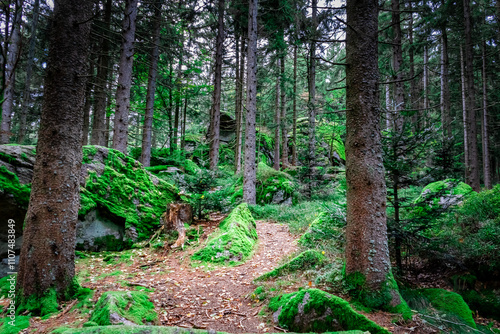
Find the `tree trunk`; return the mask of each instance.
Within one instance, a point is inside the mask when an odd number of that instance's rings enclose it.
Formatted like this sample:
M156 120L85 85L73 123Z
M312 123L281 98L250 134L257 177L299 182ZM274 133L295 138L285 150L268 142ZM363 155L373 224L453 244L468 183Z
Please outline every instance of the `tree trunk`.
M315 42L317 31L317 0L312 0L312 28L313 34L311 42L310 47L308 78L308 90L309 94L308 103L309 131L308 161L309 168L315 165L314 161L315 159L315 130L316 108L316 87L315 83L316 73L316 42Z
M476 192L480 191L479 166L479 161L477 143L476 115L475 106L474 70L473 67L473 52L471 12L470 7L470 0L463 0L464 8L465 42L465 78L466 88L467 116L465 124L467 131L468 157L466 161L466 181Z
M469 159L469 153L468 136L467 132L469 128L466 126L467 120L467 109L466 92L465 71L463 49L462 45L460 45L460 54L461 76L461 86L462 108L463 121L464 141L464 161L466 164ZM467 176L467 169L464 174Z
M239 53L240 57L239 64L237 61L237 66L239 66L236 85L237 89L236 110L236 135L235 158L235 164L236 174L240 173L242 165L241 163L242 147L242 132L243 110L243 90L244 86L243 84L244 80L245 50L245 40L243 36L241 36L241 44Z
M293 107L292 105L293 111L293 119L292 140L293 144L292 151L292 165L296 167L298 163L297 158L297 95L297 47L296 43L294 46L293 65L294 66L293 71Z
M408 23L408 37L410 46L408 50L409 58L409 78L415 78L415 71L414 48L413 44L414 42L414 35L413 28L414 26L413 7L412 1L409 1L408 4L409 15L410 15ZM410 88L409 109L418 109L417 104L417 94L418 96L416 81L415 79L410 81ZM413 127L414 131L419 131L419 118L418 111L413 111L412 119Z
M245 144L244 184L243 185L243 201L249 204L256 204L256 121L257 107L256 103L257 77L257 18L258 0L249 0L248 36L247 77L247 92L246 115Z
M391 85L389 84L390 80L391 79L387 78L387 83L385 86L385 97L386 111L387 109L386 116L386 130L389 131L392 129L392 125L393 125L392 121L392 117L393 107L391 101Z
M186 203L170 203L167 210L162 216L163 224L165 232L170 232L175 230L179 232L178 238L174 244L171 248L183 247L185 241L186 233L185 223L191 223L193 219L193 212L191 205Z
M84 114L83 125L82 146L88 145L89 134L90 124L90 112L92 104L93 81L94 73L94 63L91 59L88 73L88 77L86 85L85 94Z
M448 49L448 40L445 26L442 30L441 43L441 96L440 100L441 108L441 117L443 136L443 142L448 142L452 137L451 128L450 105L449 73L448 70L449 66Z
M428 52L428 46L424 44L424 52L423 59L424 63L423 74L423 104L424 126L426 127L429 125L426 117L429 107L429 96L428 92L429 80L429 70L428 63L429 59Z
M280 105L280 76L278 73L276 77L275 92L275 101L274 130L274 144L273 169L280 171L280 125L281 121L280 118L281 114ZM279 60L277 60L276 68L280 68L279 64Z
M112 0L106 0L104 8L104 21L99 32L103 36L100 41L101 46L98 65L96 80L94 87L95 91L94 95L95 97L93 115L93 120L91 140L91 145L107 146L107 142L106 138L109 127L107 127L106 120L107 113L106 111L108 96L108 81L110 70L110 62L111 58L110 53L110 35L112 4Z
M0 127L0 144L8 144L12 135L11 130L12 114L13 116L15 81L15 73L19 57L21 44L21 37L20 30L22 22L22 13L24 0L16 0L14 18L12 25L12 30L7 52L5 67L5 73L4 75L5 79L3 95L3 102L1 106L2 112L2 117Z
M483 163L484 185L486 189L492 189L491 176L490 166L489 143L488 114L487 101L487 86L486 63L486 43L487 42L483 41L482 46L482 72L483 86L482 84L483 92L483 104L481 121L482 139L482 153Z
M145 117L143 127L142 146L140 162L145 166L150 166L151 152L151 145L152 131L154 108L156 85L157 74L159 55L159 47L161 27L161 11L162 1L160 0L155 2L154 7L154 22L152 46L150 60L150 65L148 77L148 83L146 99L146 104Z
M173 122L174 123L173 128L171 152L172 152L178 149L178 130L179 124L180 108L182 101L181 102L182 82L182 77L181 79L182 74L183 56L182 52L181 52L179 60L177 77L175 81L176 92L177 92L175 99L175 109L174 113Z
M210 149L209 153L210 165L210 170L216 170L217 168L219 158L220 134L220 116L222 73L222 67L224 43L224 16L225 0L218 0L219 7L218 10L218 30L216 44L215 66L214 83L213 101L211 115Z
M73 282L75 273L74 258L76 238L76 226L80 201L80 173L82 158L82 147L83 103L87 71L86 64L90 35L93 1L58 0L54 2L54 16L50 39L50 44L39 135L30 201L25 221L24 238L21 253L17 287L21 304L28 297L41 297L54 288L60 299L73 296L65 296ZM20 228L23 222L17 222Z
M127 154L128 125L128 121L130 106L130 91L132 80L132 72L133 64L135 32L136 28L137 4L138 0L126 0L126 4L122 29L122 42L120 56L118 82L116 94L116 104L113 141L113 148Z
M281 161L283 170L289 166L288 157L288 146L286 110L286 101L285 78L285 52L283 52L280 61L281 76L280 83L280 88L281 96L280 98L281 120L280 124L282 137L282 147L281 152L282 150Z
M27 116L29 112L29 105L31 101L31 85L32 71L34 60L36 41L36 35L38 22L39 12L39 0L35 0L33 7L33 15L31 25L31 35L29 41L28 60L27 58L25 85L20 113L19 116L19 130L17 143L24 144L27 128Z
M347 109L346 116L346 169L347 191L346 264L345 270L348 280L360 274L364 280L359 287L367 297L389 290L387 303L395 306L401 303L399 293L393 293L393 288L387 286L391 274L386 225L386 189L383 162L380 126L378 58L377 36L378 28L378 2L374 0L347 0L346 63L351 65L346 68L347 93L346 98Z
M403 63L402 42L402 35L400 19L400 7L399 0L391 0L393 35L393 49L392 60L393 70L394 92L393 90L394 98L394 108L392 120L393 122L393 130L397 133L401 133L403 127L404 119L401 113L405 106L404 97L404 84L402 81L402 70L401 68Z

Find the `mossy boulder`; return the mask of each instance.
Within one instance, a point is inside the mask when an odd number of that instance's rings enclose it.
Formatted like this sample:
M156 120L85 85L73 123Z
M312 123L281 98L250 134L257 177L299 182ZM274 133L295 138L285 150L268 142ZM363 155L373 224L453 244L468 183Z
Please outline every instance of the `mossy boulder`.
M469 307L464 300L459 294L442 289L431 288L433 289L403 290L402 293L403 296L411 308L419 311L425 314L429 313L433 314L436 313L440 316L431 318L430 321L442 318L457 322L458 321L463 323L473 328L477 328L472 315L472 313Z
M0 333L5 334L16 334L29 327L30 326L30 322L29 321L31 317L29 316L18 316L20 315L10 318L11 317L0 318Z
M325 256L319 252L315 250L306 250L288 262L276 268L275 269L256 278L255 281L260 281L281 276L302 270L305 270L320 266L325 260Z
M80 247L84 249L97 250L118 250L125 245L136 240L144 239L151 235L160 223L160 217L169 203L177 199L177 191L175 187L149 173L138 161L115 150L97 146L84 146L83 151L83 160L80 183L81 187L81 207L79 211L79 230L89 231L92 242L81 243ZM27 209L35 159L35 147L31 146L0 145L0 216L13 218L20 227ZM0 242L5 237L6 226L1 225L0 230ZM22 233L22 229L18 228L15 232ZM92 234L97 230L97 235Z
M224 332L217 332L214 330L207 330L199 329L174 327L154 326L126 326L120 325L118 326L100 326L96 327L70 328L62 327L57 329L52 332L54 334L147 334L218 334L229 334ZM345 332L330 332L324 334L365 334L361 331L347 331Z
M205 262L234 264L241 263L251 255L258 239L255 221L246 203L242 203L233 210L226 219L221 222L219 226L219 231L215 233L215 236L210 239L205 247L197 251L190 259L197 260Z
M473 192L472 188L465 183L455 179L448 179L439 181L428 184L421 192L420 196L415 199L414 203L417 204L424 202L432 206L438 206L446 208L461 203L465 197Z
M348 302L338 297L317 289L308 289L275 297L271 300L269 306L270 310L274 312L273 317L274 322L281 327L291 331L302 332L325 332L332 331L353 330L368 331L372 334L377 334L381 333L386 334L390 332L352 309Z
M346 223L345 216L345 208L338 206L327 212L320 213L316 219L312 222L307 230L299 240L298 243L303 247L323 250L327 247L330 251L333 248L340 250L343 249L345 242L345 231L344 231Z
M472 290L461 291L460 294L471 310L477 312L480 316L493 318L500 321L500 290L493 290L484 290L480 291Z
M258 204L292 204L295 195L298 189L298 185L290 175L284 172L275 170L264 163L260 162L257 169L257 182L256 186L257 196L256 200Z
M154 304L150 302L147 294L139 291L108 291L101 296L89 321L101 326L125 324L123 325L151 325L157 323L157 315L154 311Z

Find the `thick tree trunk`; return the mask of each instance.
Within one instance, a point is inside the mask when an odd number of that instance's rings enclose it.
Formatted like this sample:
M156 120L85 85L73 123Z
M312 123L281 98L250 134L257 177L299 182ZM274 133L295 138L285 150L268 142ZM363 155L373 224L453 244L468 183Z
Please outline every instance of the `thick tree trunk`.
M30 296L40 297L54 287L60 299L65 298L65 293L71 285L75 274L74 257L76 238L76 226L80 201L80 173L82 158L82 138L83 104L87 71L86 64L90 34L93 1L58 0L54 2L54 17L51 32L48 65L46 75L40 128L30 201L26 218L17 285L21 302ZM23 222L17 222L19 229Z
M393 49L392 60L393 70L394 92L393 90L394 98L394 110L392 119L393 123L393 129L396 133L400 133L403 128L404 118L400 111L405 108L404 93L404 84L402 81L402 70L401 68L403 63L402 40L402 35L400 19L400 7L399 0L391 0L393 34Z
M107 142L106 138L109 127L107 127L106 120L106 110L108 98L108 81L110 70L110 64L111 60L110 51L110 32L111 22L112 0L106 0L104 8L104 22L100 25L102 29L98 29L99 33L103 36L100 41L101 46L98 64L96 79L94 87L95 91L94 95L95 99L94 104L91 143L93 145L107 146Z
M130 106L130 90L132 82L132 70L133 64L135 32L136 28L137 4L138 0L126 0L126 5L124 14L124 18L122 26L122 41L119 67L118 84L116 94L116 106L114 123L113 148L127 154L128 125L128 121Z
M467 131L468 157L466 161L466 181L476 192L480 191L479 164L479 158L477 144L477 130L475 104L474 72L473 65L473 52L471 12L470 7L470 0L463 0L464 8L465 42L465 76L466 90L467 116L465 124Z
M315 84L316 76L316 42L315 42L317 31L317 0L312 0L312 30L313 34L310 46L308 78L308 90L309 94L308 103L309 132L308 155L308 163L309 167L313 167L315 164L315 131L316 109L316 82Z
M448 40L445 26L442 30L441 43L441 95L440 99L441 109L441 119L443 135L443 142L448 142L452 137L451 128L450 105L449 73L448 70L449 66L448 49Z
M484 185L486 189L492 189L491 176L490 164L489 145L489 132L487 98L487 91L486 58L486 43L487 42L483 41L482 48L482 72L483 104L481 121L482 139L482 149L483 169Z
M23 0L17 0L15 3L15 8L14 19L12 25L12 30L7 52L4 79L5 77L3 96L3 102L1 106L2 112L2 117L0 125L0 144L8 144L12 135L11 130L12 114L13 116L15 81L15 73L19 57L21 44L21 36L20 31L22 20Z
M280 122L281 122L280 118L281 114L280 105L280 77L278 73L276 77L275 92L275 100L274 129L274 145L273 168L276 170L280 170ZM276 68L280 68L278 59Z
M215 66L214 81L213 103L212 103L210 131L210 149L209 153L210 165L210 170L216 170L217 168L219 156L220 136L220 111L221 99L222 77L222 67L224 43L224 16L225 0L218 0L219 4L218 12L218 30L216 44Z
M280 90L281 94L280 101L281 120L280 125L282 137L281 160L283 170L289 166L288 157L288 145L287 128L286 105L285 75L285 52L283 52L280 61L281 78L280 81Z
M297 160L298 156L297 155L297 95L297 49L297 45L294 46L293 63L293 106L292 105L293 111L292 140L293 144L292 151L292 166L297 166L298 161Z
M240 57L239 64L237 61L237 66L239 67L236 84L237 90L238 95L236 101L236 134L235 157L235 164L236 174L241 172L242 165L241 161L242 149L242 133L243 111L243 95L244 81L245 49L245 40L243 36L241 36L241 44L239 52Z
M19 116L19 130L17 143L24 144L27 128L27 116L29 112L29 105L31 101L31 85L32 71L34 60L36 41L36 34L38 22L39 12L39 0L35 0L33 7L33 13L31 25L31 35L29 41L28 60L27 58L26 70L25 87L24 89L22 103Z
M159 47L161 27L161 10L162 2L161 0L154 3L154 22L152 46L150 58L150 65L148 77L148 83L146 99L146 106L144 123L143 127L142 146L140 161L145 166L150 166L151 152L152 127L153 121L154 107L156 87L156 83L159 55Z
M391 274L386 225L386 191L382 152L380 125L378 58L377 42L378 20L378 2L374 0L347 0L346 62L351 65L346 68L347 97L346 128L347 133L346 142L347 215L346 240L346 274L348 279L354 275L360 275L366 280L361 288L368 294L376 294L388 289L387 284ZM399 294L390 292L388 304L397 305L401 303Z
M246 115L245 144L244 184L243 185L243 201L249 204L256 204L256 119L257 107L256 103L257 75L257 19L258 0L249 0L248 36L247 76L247 92Z

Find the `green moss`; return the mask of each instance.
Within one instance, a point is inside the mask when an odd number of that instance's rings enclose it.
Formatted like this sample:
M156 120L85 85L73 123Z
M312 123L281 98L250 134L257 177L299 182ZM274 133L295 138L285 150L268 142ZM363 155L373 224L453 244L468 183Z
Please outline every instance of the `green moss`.
M8 317L1 319L0 320L0 333L5 334L16 334L20 332L22 330L29 327L30 324L29 321L31 317L29 316L15 316L13 319Z
M16 286L15 285L15 281L12 280L12 276L16 277L16 275L9 275L2 278L0 278L0 297L7 297L7 295L8 295L12 285Z
M500 321L500 293L496 293L492 290L484 290L479 292L474 290L468 290L460 292L460 293L464 300L473 311L477 312L480 316L485 317L493 318Z
M135 227L139 240L147 238L159 225L159 219L169 203L176 199L177 190L171 185L159 179L157 185L153 184L150 174L144 169L140 163L118 151L110 149L106 157L104 172L100 176L94 171L90 171L85 186L85 190L82 190L82 204L78 215L84 215L95 207L103 207L112 214L124 219L126 228ZM90 150L87 156L94 154L95 147L85 147L84 151Z
M345 284L347 289L353 297L355 301L368 308L369 309L376 309L385 310L392 313L399 313L406 321L412 318L412 312L406 302L400 294L398 286L391 272L387 277L387 280L380 283L380 289L375 290L367 286L366 281L366 276L358 271L345 276ZM399 299L400 303L395 305L393 302Z
M29 202L31 186L32 185L28 184L24 185L20 184L18 177L13 173L9 171L3 164L0 168L0 192L11 194L19 205L24 208L27 208Z
M229 334L224 332L217 332L210 330L206 330L189 328L154 326L125 326L121 325L113 326L101 326L97 327L95 326L85 327L83 328L72 328L62 327L57 329L52 332L54 334L147 334L219 334ZM365 334L361 331L346 331L344 332L329 332L324 334Z
M149 300L146 293L135 291L108 291L101 296L90 319L88 320L102 326L112 325L111 316L114 314L118 315L121 319L125 319L139 325L147 324L153 323L157 321L157 315L154 311L154 306Z
M256 201L260 204L267 204L272 202L274 196L280 192L283 194L283 199L291 198L293 200L298 189L298 185L290 175L284 172L275 170L264 163L260 162L257 169L257 182L256 187L257 195Z
M16 313L21 314L26 311L35 315L45 316L54 313L58 311L58 302L57 293L55 289L51 288L44 294L42 296L34 294L24 298L22 296L22 290L17 293L18 298L16 302L17 306Z
M345 220L345 216L342 209L340 214L335 213L335 214L324 212L319 214L317 218L311 223L308 229L299 240L298 243L304 247L323 250L325 247L329 249L335 248L342 250L345 240L344 234Z
M306 270L315 267L320 266L325 260L325 256L319 252L315 250L306 250L288 262L276 268L275 269L256 278L255 281L265 280L267 279L276 277L302 270Z
M473 319L471 310L459 294L442 289L422 289L418 291L429 300L432 306L439 310L449 314L455 315L464 321L465 323L474 328L476 328L476 325Z
M439 202L439 197L445 195L452 195L464 197L472 193L473 191L471 187L463 182L453 179L446 179L446 180L434 182L427 185L422 191L419 197L415 199L414 203L418 203L423 201L429 198L437 197L433 199L435 205ZM438 193L440 196L436 196Z
M226 219L222 221L219 227L220 229L213 238L208 241L206 246L195 253L190 259L216 263L222 263L227 262L232 265L242 262L250 256L257 241L256 223L250 212L246 203L242 203L233 210Z
M83 163L90 163L95 155L97 154L97 148L98 147L89 145L87 146L83 146Z
M254 290L250 296L251 299L259 301L267 299L268 295L268 293L265 288L266 287L260 286Z
M292 331L307 331L322 332L332 330L332 327L338 325L344 330L357 330L368 331L373 334L383 333L388 334L388 331L352 309L348 302L340 298L317 289L308 289L289 294L285 294L271 299L269 307L273 312L279 311L277 318L279 326ZM300 320L312 315L314 314L315 319L308 322L305 326L300 324Z

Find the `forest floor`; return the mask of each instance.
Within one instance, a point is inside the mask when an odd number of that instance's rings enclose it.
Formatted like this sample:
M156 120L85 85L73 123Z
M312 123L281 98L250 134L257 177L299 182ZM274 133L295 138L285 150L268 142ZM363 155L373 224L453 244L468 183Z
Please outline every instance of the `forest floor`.
M257 286L252 283L253 279L272 269L289 259L298 249L296 241L298 237L290 233L287 225L257 221L258 246L252 257L244 263L235 267L192 265L190 257L198 248L204 245L207 238L217 227L224 215L212 215L210 220L196 223L205 230L197 246L187 246L183 249L170 250L147 248L137 249L121 252L100 254L96 253L87 258L78 260L76 266L77 273L82 285L95 291L91 304L95 305L100 296L106 291L147 290L158 315L157 325L204 329L210 329L232 333L246 333L285 332L264 317L267 301L259 301L250 297ZM49 333L54 329L61 326L80 327L89 319L90 314L74 307L77 300L63 305L61 312L46 319L35 317L30 320L30 327L21 332L25 333ZM386 312L378 312L365 315L394 333L438 333L438 330L416 316L413 321L402 324L394 323L394 315ZM279 287L280 293L295 291L300 287L315 286L304 278L299 278L284 283Z

